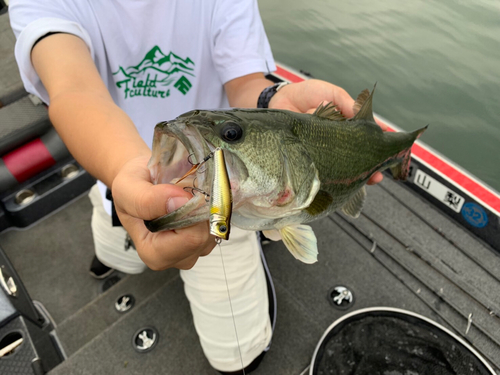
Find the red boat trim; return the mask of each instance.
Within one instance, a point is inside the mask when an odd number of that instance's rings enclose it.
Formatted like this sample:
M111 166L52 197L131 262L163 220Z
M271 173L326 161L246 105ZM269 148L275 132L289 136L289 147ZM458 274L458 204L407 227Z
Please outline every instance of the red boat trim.
M21 183L33 176L55 164L56 162L42 141L38 138L7 154L3 158L6 167L18 182Z
M481 202L494 213L500 216L500 197L470 176L460 170L425 148L421 145L415 143L412 149L412 155L419 161L425 164L446 179L463 190L467 192Z
M277 65L277 70L273 73L278 76L284 80L294 83L300 82L305 80L305 78L294 73L281 66Z
M497 215L500 215L500 195L489 189L474 178L442 158L431 151L420 142L414 144L412 151L412 156L433 170L444 178L452 183L459 188L465 191L474 197ZM275 75L284 80L295 83L303 81L308 78L291 71L287 68L281 65L277 65L277 69ZM388 125L390 132L396 130Z

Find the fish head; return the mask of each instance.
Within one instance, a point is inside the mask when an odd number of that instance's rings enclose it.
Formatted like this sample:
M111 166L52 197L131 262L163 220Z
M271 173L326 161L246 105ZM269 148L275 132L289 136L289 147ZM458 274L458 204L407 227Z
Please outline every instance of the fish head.
M316 169L292 132L291 124L287 122L283 111L269 111L236 109L216 111L196 110L184 114L171 121L161 123L157 125L153 142L153 154L149 166L153 183L173 183L190 169L192 164L202 163L215 148L223 149L233 197L233 211L245 212L246 216L261 218L287 216L309 205L319 188L319 182ZM204 165L202 172L196 173L196 187L209 194L214 173L213 163L208 160ZM189 180L184 180L183 184L190 184ZM201 212L197 206L197 213Z

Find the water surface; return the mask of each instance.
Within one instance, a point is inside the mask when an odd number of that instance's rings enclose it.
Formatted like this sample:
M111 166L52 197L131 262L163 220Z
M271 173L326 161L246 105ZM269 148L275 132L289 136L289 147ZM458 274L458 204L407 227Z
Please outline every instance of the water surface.
M276 60L292 67L310 72L314 77L326 80L343 87L354 97L364 88L372 88L377 81L377 90L374 100L374 110L407 131L431 124L422 140L500 192L500 1L482 0L473 1L453 0L414 0L410 1L390 0L379 1L303 0L260 0L259 5L263 20Z

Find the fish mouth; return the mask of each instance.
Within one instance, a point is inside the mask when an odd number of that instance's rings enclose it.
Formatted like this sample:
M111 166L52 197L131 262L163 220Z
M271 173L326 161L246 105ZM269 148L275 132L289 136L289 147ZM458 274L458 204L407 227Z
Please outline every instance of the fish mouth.
M153 144L152 156L148 164L153 184L160 184L164 183L175 184L182 187L193 194L193 198L188 201L185 205L170 213L159 218L149 221L145 221L146 227L153 232L164 230L177 229L192 225L200 221L207 220L209 216L208 199L214 174L213 163L203 163L194 174L186 176L193 166L203 162L215 147L206 141L195 126L175 121L161 123L156 126Z
M168 183L175 183L190 170L192 166L201 162L215 147L204 140L197 128L183 123L172 121L158 124L155 129L152 156L148 164L153 184Z

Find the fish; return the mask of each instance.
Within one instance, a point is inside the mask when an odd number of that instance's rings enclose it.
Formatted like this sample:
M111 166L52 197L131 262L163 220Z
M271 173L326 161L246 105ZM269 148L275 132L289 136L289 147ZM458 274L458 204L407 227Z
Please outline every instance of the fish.
M312 115L277 109L194 110L181 115L174 120L161 122L156 125L153 140L152 156L148 164L153 184L175 183L196 165L204 162L205 167L178 183L186 189L196 186L195 190L210 194L217 165L205 158L216 149L223 150L232 196L231 225L247 230L263 232L265 236L273 240L281 240L296 259L309 264L317 261L318 252L316 235L307 223L320 219L337 210L355 218L359 216L366 198L365 184L375 172L390 169L395 180L405 180L408 176L412 145L428 127L411 132L383 132L373 117L372 105L374 90L363 90L354 103L352 118L345 118L333 103L320 104ZM210 218L210 206L203 194L196 193L184 206L157 219L145 221L146 227L153 232L185 227Z

